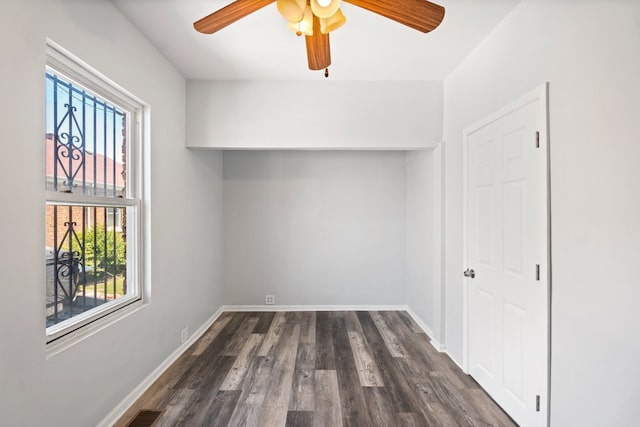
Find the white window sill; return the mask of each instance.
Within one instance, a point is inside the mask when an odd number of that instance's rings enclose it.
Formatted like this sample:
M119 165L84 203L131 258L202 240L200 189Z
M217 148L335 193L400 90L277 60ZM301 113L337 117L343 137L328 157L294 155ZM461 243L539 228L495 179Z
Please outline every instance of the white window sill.
M47 360L60 354L77 344L94 335L106 328L147 307L150 303L138 300L107 315L77 329L53 341L46 344L45 356Z

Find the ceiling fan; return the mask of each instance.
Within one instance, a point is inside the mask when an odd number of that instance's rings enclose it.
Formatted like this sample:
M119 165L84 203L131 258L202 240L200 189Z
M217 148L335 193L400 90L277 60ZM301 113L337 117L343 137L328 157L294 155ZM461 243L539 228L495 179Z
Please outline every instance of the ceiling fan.
M248 15L276 1L278 9L281 14L289 23L289 28L295 32L298 36L305 35L309 70L325 70L325 77L328 77L328 68L331 63L329 33L343 25L346 20L340 9L341 0L236 0L226 6L195 22L193 27L198 31L205 34L212 34ZM445 11L444 7L425 0L343 0L346 2L380 15L425 33L434 30L443 20Z

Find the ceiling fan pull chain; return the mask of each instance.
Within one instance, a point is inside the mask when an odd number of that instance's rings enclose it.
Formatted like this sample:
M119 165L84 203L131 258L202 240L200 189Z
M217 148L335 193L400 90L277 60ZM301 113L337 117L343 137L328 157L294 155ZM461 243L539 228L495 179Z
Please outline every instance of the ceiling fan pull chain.
M329 69L327 68L325 68L325 70L324 74L325 78L328 78L329 76Z

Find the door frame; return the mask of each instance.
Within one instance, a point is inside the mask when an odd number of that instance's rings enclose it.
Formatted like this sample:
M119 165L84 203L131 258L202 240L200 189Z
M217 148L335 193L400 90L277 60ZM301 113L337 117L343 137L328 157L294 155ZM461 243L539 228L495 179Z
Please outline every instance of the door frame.
M545 352L547 356L545 364L547 374L545 379L546 399L542 399L540 410L546 413L546 424L549 425L551 348L551 291L552 287L551 262L551 212L550 189L550 161L549 138L549 82L541 85L474 123L464 128L463 133L463 262L464 268L468 268L468 202L469 192L468 183L469 175L468 152L469 136L481 128L534 101L540 99L538 115L540 138L540 150L544 150L546 161L542 163L538 172L542 183L542 187L546 189L542 208L545 213L542 217L540 234L546 236L545 255L540 266L541 272L541 278L546 278L546 300L547 336ZM469 374L469 317L468 312L469 278L463 277L463 362L462 367L465 373Z

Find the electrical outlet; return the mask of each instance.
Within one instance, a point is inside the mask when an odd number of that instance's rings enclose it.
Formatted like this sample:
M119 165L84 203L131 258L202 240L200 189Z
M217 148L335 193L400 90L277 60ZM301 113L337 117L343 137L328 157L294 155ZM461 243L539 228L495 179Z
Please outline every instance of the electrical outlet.
M265 295L265 305L274 305L275 303L275 296L273 295Z
M188 340L189 336L189 328L187 325L181 332L181 343L185 343Z

